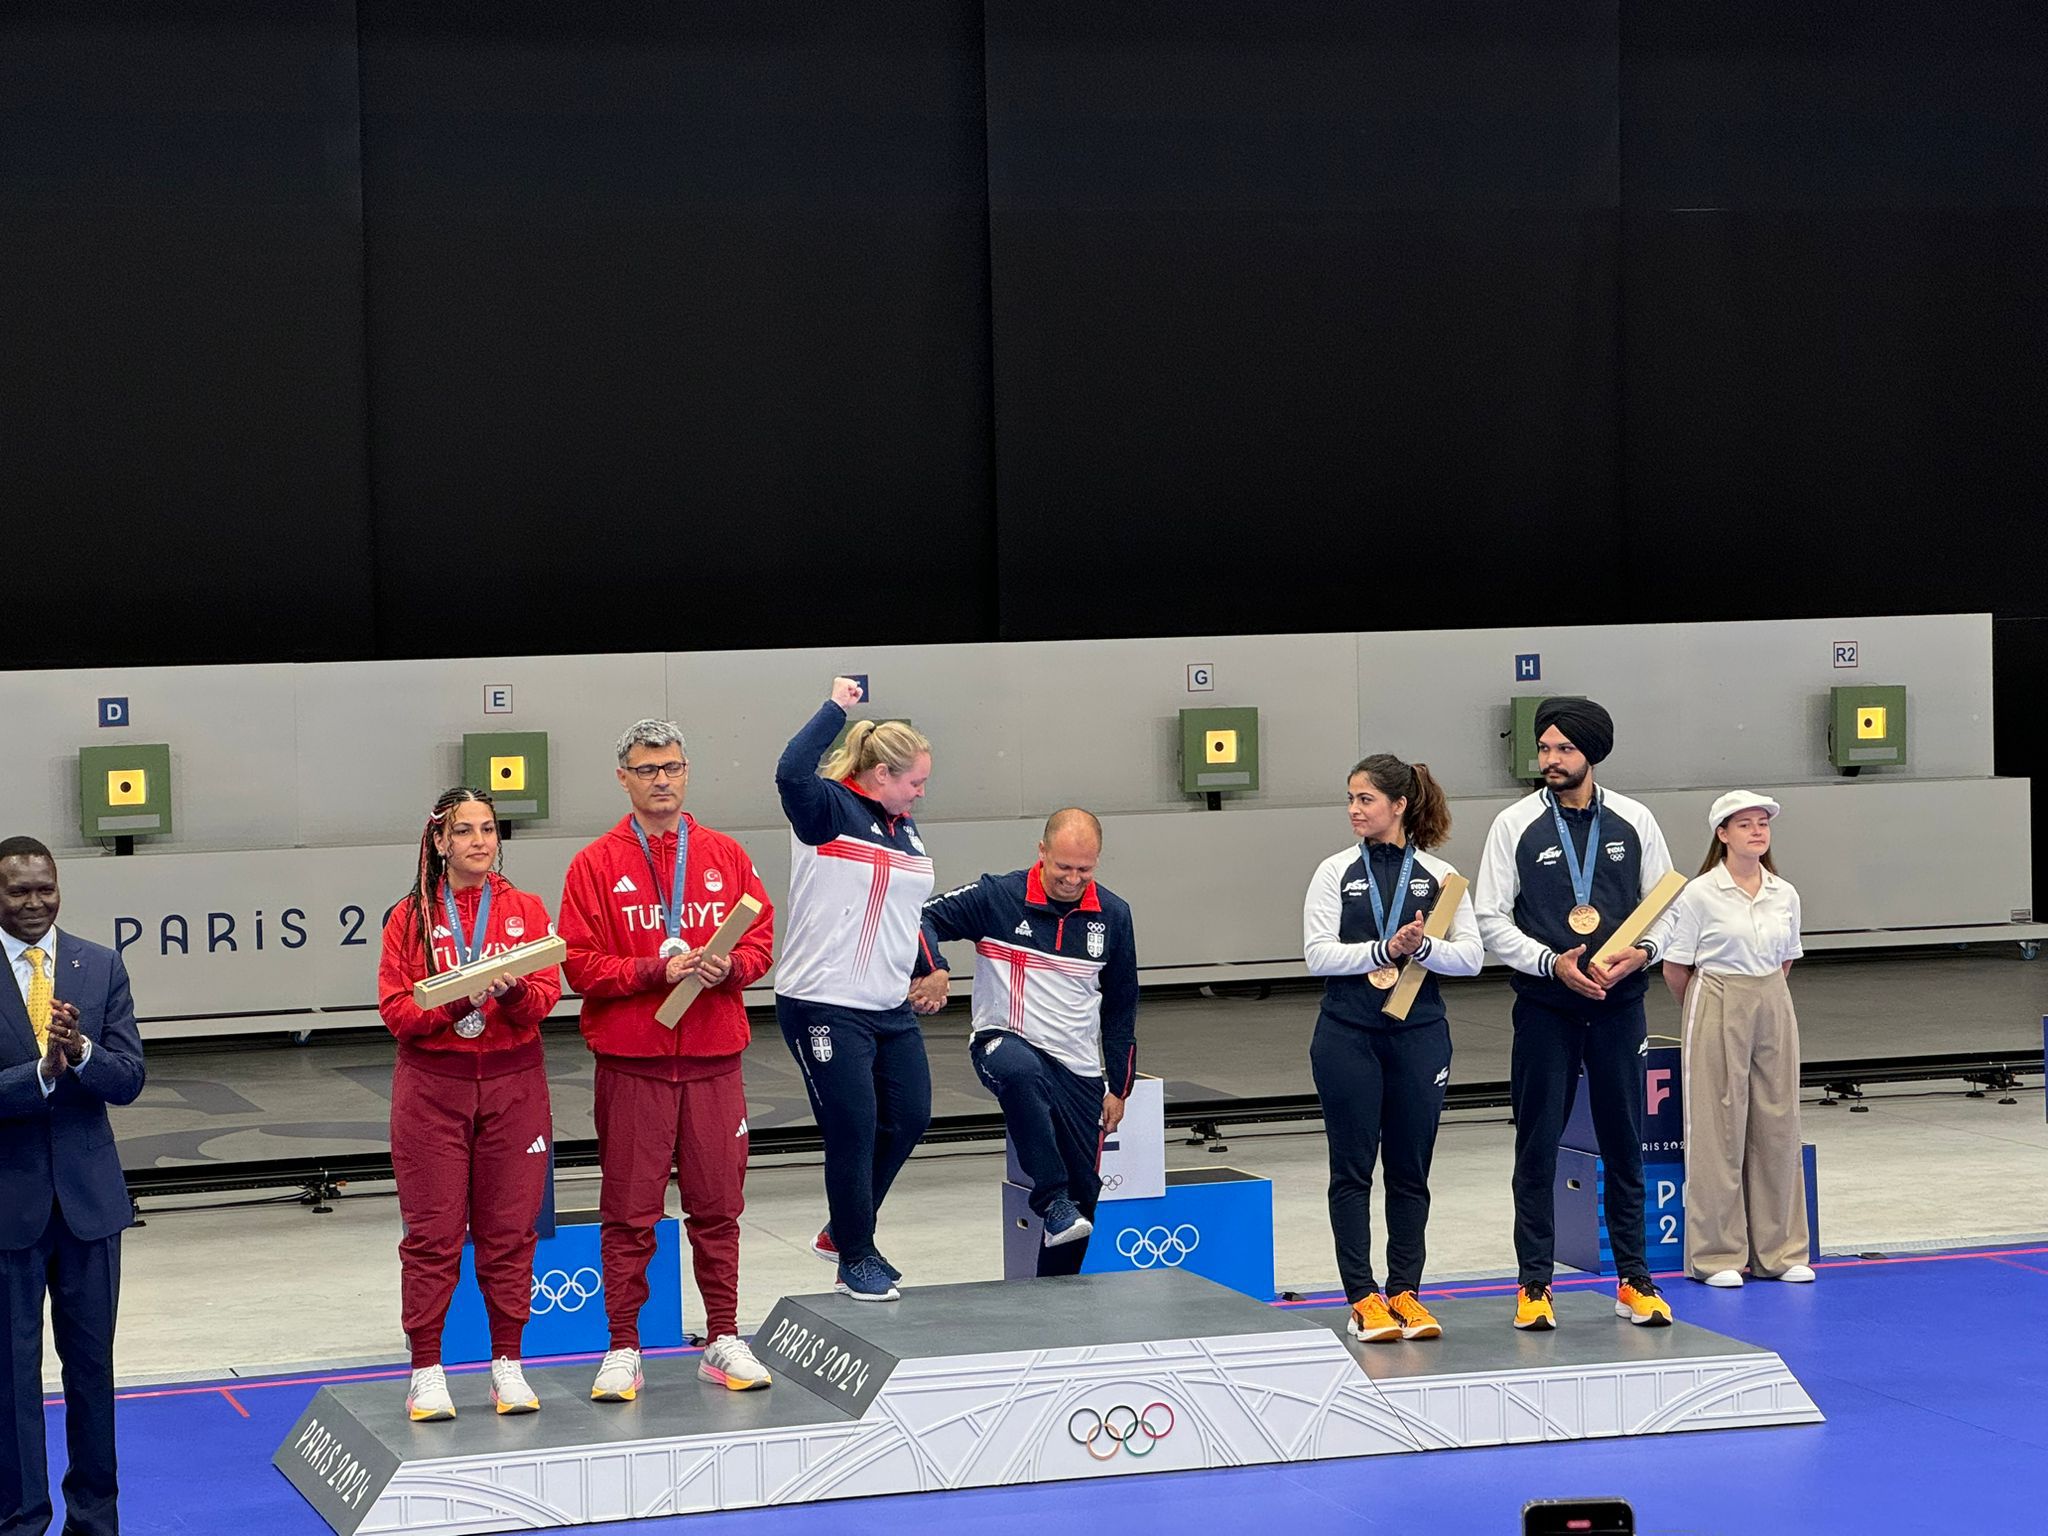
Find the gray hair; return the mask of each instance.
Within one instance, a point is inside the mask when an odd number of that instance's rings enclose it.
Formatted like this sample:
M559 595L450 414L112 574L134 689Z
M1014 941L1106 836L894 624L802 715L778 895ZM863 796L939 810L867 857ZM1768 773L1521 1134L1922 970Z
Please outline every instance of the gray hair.
M619 765L624 766L634 746L662 747L673 745L686 752L683 736L674 722L652 719L642 719L631 726L618 738L616 751Z

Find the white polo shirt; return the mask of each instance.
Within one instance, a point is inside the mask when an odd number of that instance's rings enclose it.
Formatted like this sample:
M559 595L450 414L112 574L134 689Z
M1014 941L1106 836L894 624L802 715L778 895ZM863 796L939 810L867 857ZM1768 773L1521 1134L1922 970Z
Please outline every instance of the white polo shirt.
M1792 884L1765 870L1757 896L1752 897L1736 884L1724 862L1689 881L1673 903L1665 927L1659 959L1713 973L1764 976L1802 955L1800 898Z

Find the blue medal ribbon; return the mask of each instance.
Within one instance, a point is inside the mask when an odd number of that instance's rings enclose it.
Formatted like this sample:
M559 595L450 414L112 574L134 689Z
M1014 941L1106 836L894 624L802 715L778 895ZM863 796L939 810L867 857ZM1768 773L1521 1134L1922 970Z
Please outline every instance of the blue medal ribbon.
M1398 926L1398 921L1391 925L1388 907L1382 903L1374 876L1369 843L1361 842L1361 857L1365 866L1369 898L1381 941L1389 940ZM1407 844L1391 903L1391 916L1397 920L1407 892L1416 853L1415 844Z
M1602 819L1602 801L1596 790L1588 839L1583 860L1575 848L1555 794L1550 795L1553 818L1569 873L1576 905L1589 906Z
M661 907L665 934L669 940L679 939L684 903L683 897L687 855L688 823L679 817L676 832L676 846L673 874L668 897L662 897L660 878L655 866L651 843L635 816L631 824L644 856Z
M481 950L486 939L492 898L492 886L487 875L480 892L475 926L472 934L465 935L451 884L443 883L444 907L449 928L455 945L458 965L466 965L481 957Z

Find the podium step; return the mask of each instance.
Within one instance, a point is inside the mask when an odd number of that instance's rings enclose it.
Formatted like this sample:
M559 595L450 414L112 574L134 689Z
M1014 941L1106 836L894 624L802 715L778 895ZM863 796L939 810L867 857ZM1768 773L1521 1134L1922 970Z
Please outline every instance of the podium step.
M459 1417L451 1423L411 1425L392 1383L343 1384L319 1391L272 1460L339 1534L530 1529L822 1499L1709 1427L1819 1421L1819 1412L1775 1354L1690 1326L1638 1330L1612 1316L1610 1301L1582 1292L1557 1297L1561 1329L1545 1336L1515 1334L1496 1303L1448 1303L1436 1309L1447 1335L1436 1343L1357 1347L1342 1336L1343 1313L1278 1310L1182 1271L911 1288L897 1304L865 1304L832 1294L783 1298L753 1341L777 1381L772 1390L736 1393L696 1379L694 1357L650 1360L640 1401L625 1405L589 1403L590 1365L528 1372L544 1406L537 1415L497 1418L482 1374L454 1378Z

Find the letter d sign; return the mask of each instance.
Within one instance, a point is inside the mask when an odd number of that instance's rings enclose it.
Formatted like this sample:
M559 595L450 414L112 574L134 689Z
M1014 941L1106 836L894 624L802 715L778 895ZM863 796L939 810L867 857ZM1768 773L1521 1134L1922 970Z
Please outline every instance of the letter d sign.
M129 700L125 697L103 697L98 700L98 723L100 727L120 727L129 725Z

